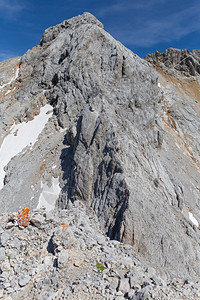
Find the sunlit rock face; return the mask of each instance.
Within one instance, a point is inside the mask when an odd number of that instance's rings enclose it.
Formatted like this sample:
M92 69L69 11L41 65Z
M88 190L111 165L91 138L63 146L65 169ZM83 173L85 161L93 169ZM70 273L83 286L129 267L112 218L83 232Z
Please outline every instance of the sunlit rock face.
M8 139L13 141L7 148L15 148L15 141L20 135L20 129L13 132L13 128L27 128L32 121L38 129L35 139L31 141L32 136L36 129L31 129L27 143L16 152L9 156L6 162L1 164L2 184L0 194L2 212L18 210L20 206L33 208L45 206L51 209L54 205L58 208L67 208L71 201L80 200L93 209L98 217L102 228L110 237L132 245L143 258L164 273L181 277L187 276L194 277L199 273L199 265L200 253L198 224L200 219L199 204L200 181L199 170L199 132L200 92L198 66L199 51L194 52L196 64L192 74L174 66L181 63L182 56L176 53L172 56L172 49L165 53L172 65L165 66L161 54L159 59L149 56L148 62L141 59L104 31L103 26L95 17L88 13L71 19L45 31L39 45L30 50L23 56L0 64L0 106L1 152Z

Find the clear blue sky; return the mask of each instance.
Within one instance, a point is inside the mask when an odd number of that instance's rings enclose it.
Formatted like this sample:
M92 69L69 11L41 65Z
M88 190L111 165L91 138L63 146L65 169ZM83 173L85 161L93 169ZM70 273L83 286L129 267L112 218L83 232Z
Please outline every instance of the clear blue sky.
M64 20L83 13L84 11L88 11L95 15L104 25L105 30L107 31L135 53L142 57L157 50L161 52L170 47L193 49L200 49L200 0L194 0L109 0L37 0L0 0L0 61L17 55L21 56L28 50L39 43L43 32L46 28L58 24Z

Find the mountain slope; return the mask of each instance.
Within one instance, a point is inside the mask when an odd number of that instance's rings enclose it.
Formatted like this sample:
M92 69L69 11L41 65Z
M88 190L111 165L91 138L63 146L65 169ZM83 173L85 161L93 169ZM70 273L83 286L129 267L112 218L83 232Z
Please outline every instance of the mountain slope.
M31 146L28 139L24 149L14 156L4 168L5 173L3 186L0 192L2 213L18 210L20 206L32 208L46 206L48 210L53 207L64 208L76 200L81 200L88 206L93 208L101 224L101 228L110 238L131 244L142 257L161 272L173 276L196 278L199 273L200 248L199 241L199 189L200 185L199 168L199 74L190 74L187 79L183 73L176 76L168 74L154 63L156 70L146 61L141 59L123 46L103 30L103 26L95 17L87 13L66 21L45 31L39 45L28 51L20 60L19 69L14 76L10 71L3 76L0 92L1 101L0 105L1 151L9 136L13 134L13 147L20 134L12 129L17 127L17 123L23 124L23 130L32 122L37 122L38 133ZM17 68L19 59L14 59L0 65L1 70ZM49 113L45 119L41 115L44 110ZM190 81L196 86L191 88Z

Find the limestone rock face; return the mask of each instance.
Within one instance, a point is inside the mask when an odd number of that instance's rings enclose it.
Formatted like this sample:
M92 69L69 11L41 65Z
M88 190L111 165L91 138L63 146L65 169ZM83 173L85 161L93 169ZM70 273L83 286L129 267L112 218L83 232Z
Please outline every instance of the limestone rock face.
M20 58L19 69L6 85L5 79L0 88L0 117L1 139L0 157L3 153L7 159L1 167L2 187L0 194L2 212L16 211L20 207L35 208L45 206L49 210L53 207L66 208L76 200L81 200L96 213L101 225L101 229L112 239L131 244L142 257L161 272L180 277L184 275L195 277L199 272L200 252L199 237L199 195L200 187L199 164L199 110L200 91L198 70L199 53L196 49L192 55L195 62L195 77L188 68L184 73L176 65L189 53L185 50L179 52L168 50L165 57L174 67L171 76L167 70L169 66L163 67L164 56L156 54L148 59L154 66L132 53L103 30L103 26L95 17L87 13L66 21L45 31L39 44ZM20 139L21 133L27 140L14 155L10 150ZM7 63L7 68L19 68L15 59ZM28 134L23 131L31 124L35 124ZM36 138L32 140L32 133L38 131Z
M162 65L163 68L170 69L170 70L174 68L176 70L181 71L181 73L187 76L191 76L200 75L200 50L194 50L190 51L186 49L180 49L170 48L164 51L164 53L159 53L157 50L154 54L150 54L146 55L145 59L150 62L160 66Z

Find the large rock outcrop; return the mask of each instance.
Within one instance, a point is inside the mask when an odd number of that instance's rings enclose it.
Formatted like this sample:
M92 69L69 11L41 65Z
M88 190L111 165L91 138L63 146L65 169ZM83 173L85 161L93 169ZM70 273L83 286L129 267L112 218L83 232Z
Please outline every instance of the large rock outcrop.
M164 51L164 53L159 53L157 50L155 53L146 55L145 59L148 61L165 69L172 73L172 69L174 68L174 69L179 71L186 76L191 76L200 75L200 50L194 50L190 51L186 49L182 49L170 48Z
M109 237L132 245L141 256L161 272L180 277L188 276L195 277L199 274L200 248L199 219L199 191L200 187L199 166L199 76L186 77L181 72L177 77L164 71L156 61L154 65L162 74L158 74L150 64L127 49L103 30L103 26L95 17L88 13L84 14L66 21L45 31L39 45L29 51L21 58L17 75L3 82L0 92L0 105L1 151L5 147L13 147L13 144L6 144L12 134L14 144L28 123L43 120L42 109L49 110L49 115L31 146L27 138L27 146L10 158L3 171L4 185L0 193L2 212L18 210L20 206L33 208L45 205L50 209L55 205L60 208L66 208L70 202L81 200L94 210L104 231ZM168 51L169 60L175 65L182 57ZM12 60L6 63L12 68L16 61ZM189 85L185 82L192 82L194 89ZM198 61L198 50L195 57ZM18 128L16 124L24 126Z

